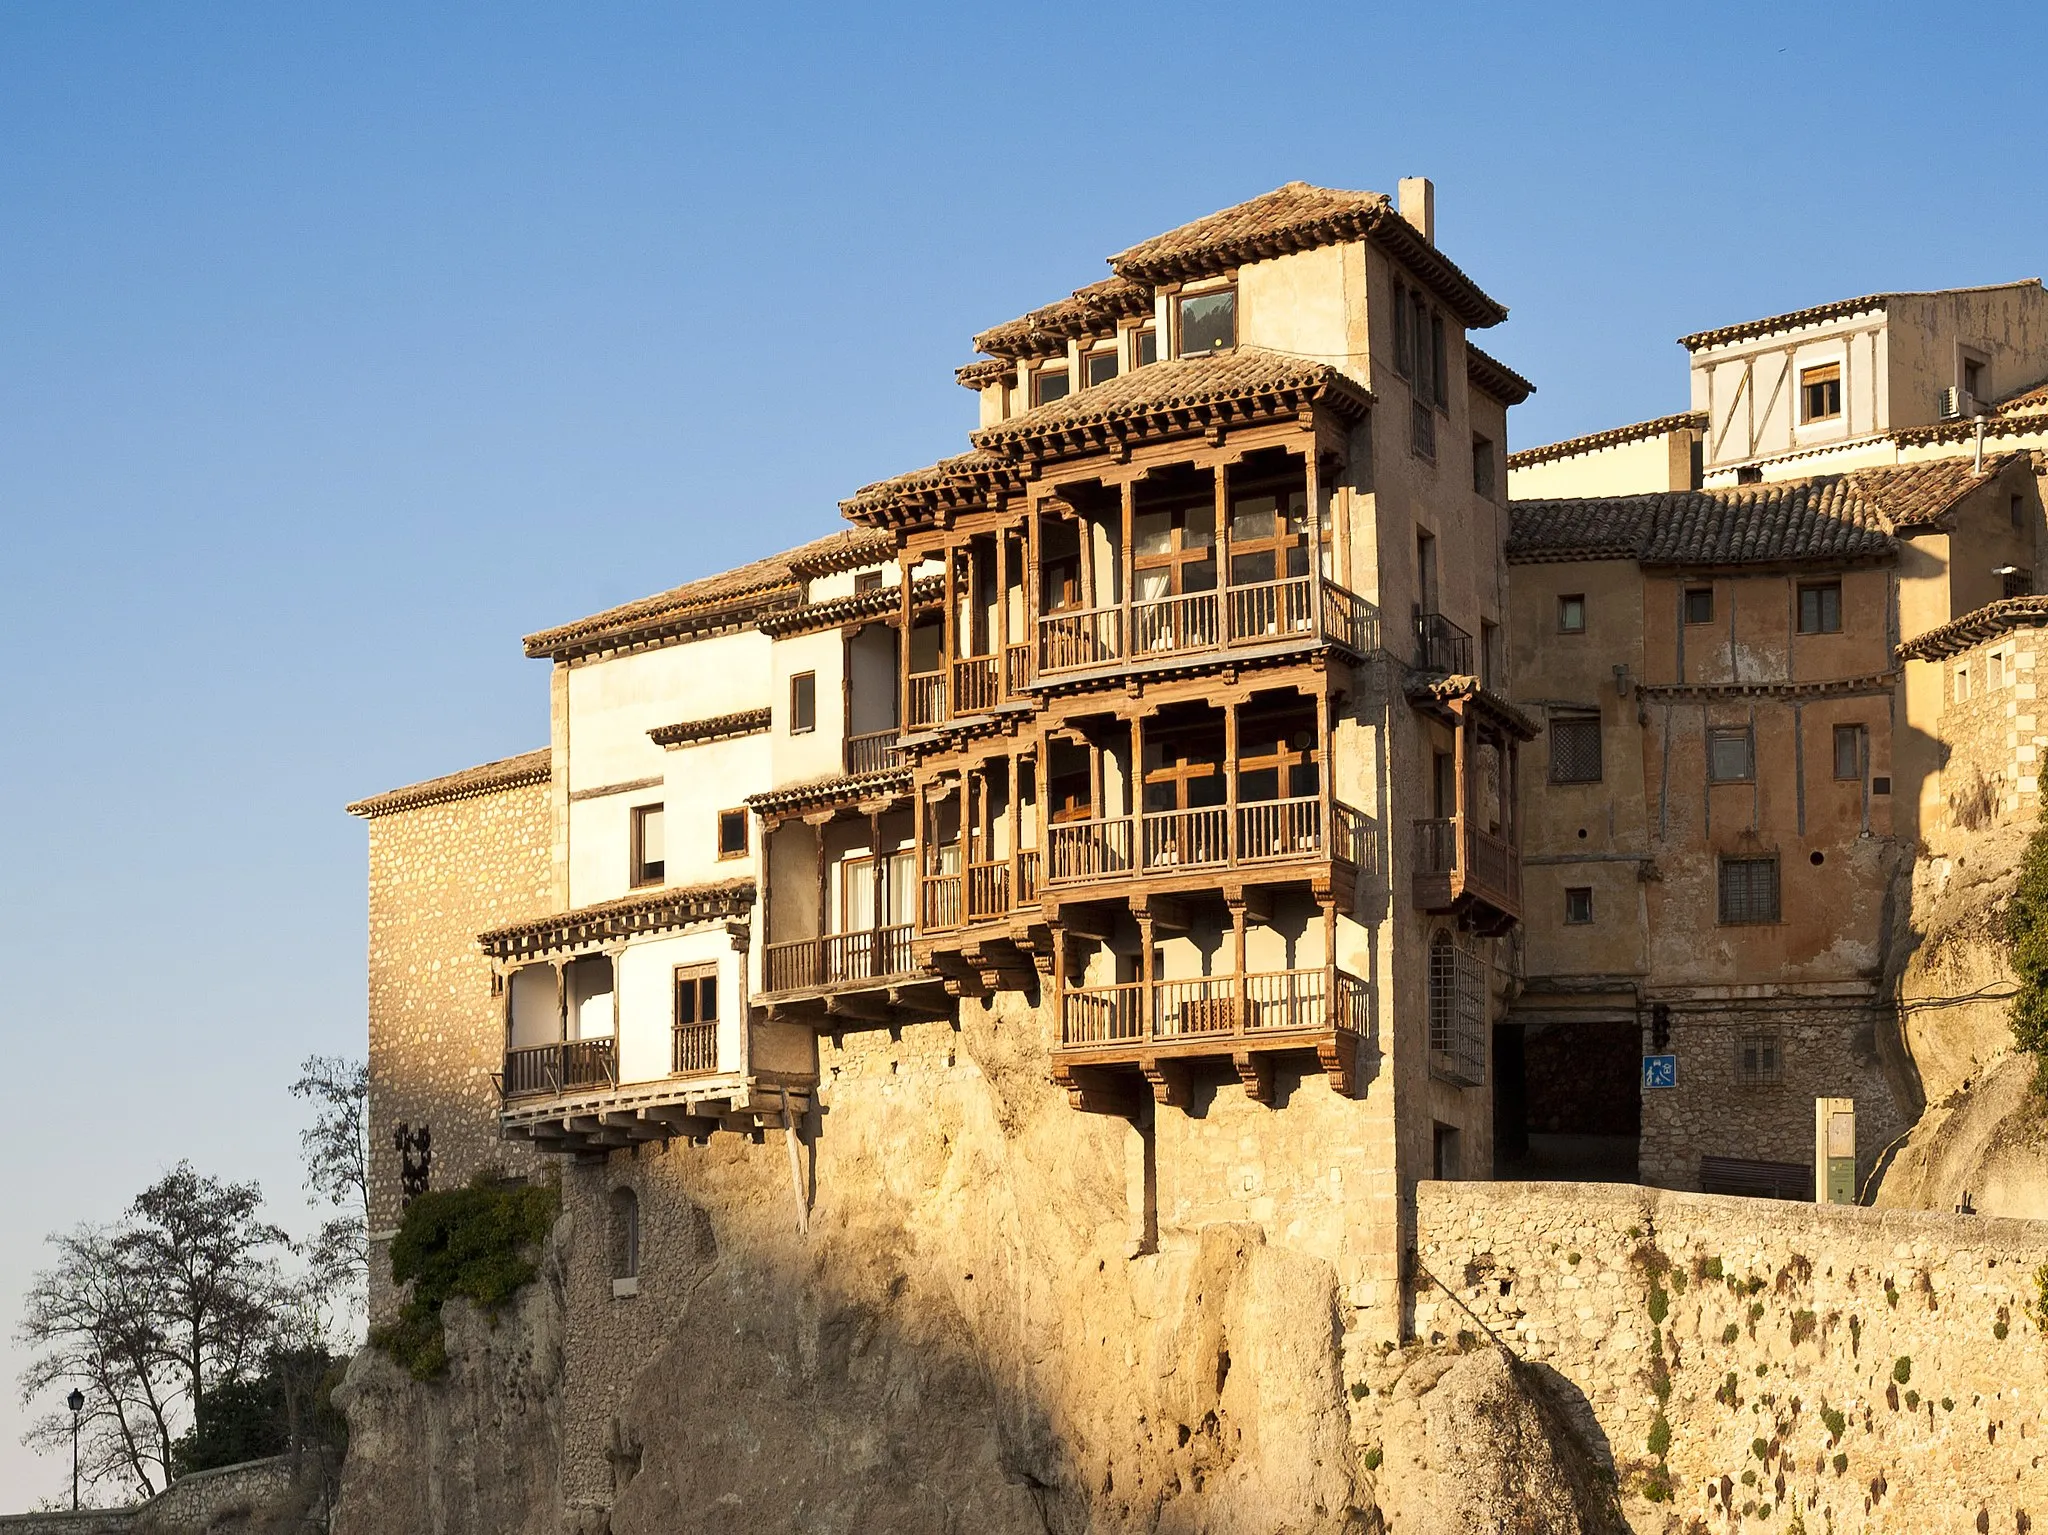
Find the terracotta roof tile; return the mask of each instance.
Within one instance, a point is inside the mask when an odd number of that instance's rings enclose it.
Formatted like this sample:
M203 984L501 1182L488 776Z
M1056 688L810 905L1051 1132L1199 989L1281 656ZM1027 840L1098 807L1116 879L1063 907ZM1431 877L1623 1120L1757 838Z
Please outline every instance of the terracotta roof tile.
M606 939L624 938L722 918L745 918L756 900L755 882L749 877L687 887L663 887L487 931L477 937L486 952L500 958L533 956Z
M1704 430L1709 419L1705 413L1689 412L1671 415L1613 428L1515 452L1507 457L1508 468L1513 469L1579 455L1686 429Z
M847 803L882 798L891 799L908 794L913 783L910 768L898 767L854 775L836 774L792 784L746 797L745 803L758 814L769 815L828 804Z
M963 387L977 391L997 383L1014 383L1017 372L1016 363L1008 357L991 357L955 368L955 381Z
M974 349L1002 359L1040 356L1064 351L1069 338L1112 333L1118 320L1151 313L1154 304L1150 287L1117 275L1074 291L1070 296L974 336Z
M1211 276L1249 262L1338 243L1374 238L1392 249L1415 274L1451 303L1467 326L1484 327L1500 323L1508 313L1400 217L1384 193L1323 188L1296 181L1137 244L1111 258L1111 267L1123 277L1149 284Z
M1884 309L1897 299L1931 297L1950 292L1981 292L2040 285L2039 279L2030 278L2015 282L1960 289L1904 291L1871 294L1826 303L1780 314L1711 329L1680 337L1678 343L1690 352L1735 341L1815 324L1860 313Z
M1508 558L1515 563L1633 558L1642 564L1699 566L1877 558L1895 552L1895 533L1938 525L1961 497L1991 481L2020 454L1987 461L1983 474L1974 473L1968 459L1934 460L1927 463L1739 487L1598 498L1512 501Z
M647 732L654 744L667 748L685 746L761 733L771 729L772 709L763 707L728 714L656 727Z
M527 636L524 643L527 655L563 657L647 640L672 637L742 620L771 608L800 601L803 579L893 557L894 540L867 530L841 530L805 545L556 627Z
M854 521L881 527L913 521L944 504L982 504L993 489L999 489L1016 480L1015 470L999 456L976 449L865 487L839 504L843 515Z
M2048 627L2048 595L2029 595L1995 601L1899 645L1899 655L1908 659L1935 660L1955 656L1990 638L2024 627Z
M346 813L368 819L403 811L550 781L551 774L551 751L547 747L508 758L501 759L366 798L346 806Z
M2048 412L2048 380L2016 392L1999 402L1997 409L2000 415L2032 415Z
M1478 388L1509 406L1521 403L1536 391L1536 386L1524 377L1467 340L1465 348L1468 379Z

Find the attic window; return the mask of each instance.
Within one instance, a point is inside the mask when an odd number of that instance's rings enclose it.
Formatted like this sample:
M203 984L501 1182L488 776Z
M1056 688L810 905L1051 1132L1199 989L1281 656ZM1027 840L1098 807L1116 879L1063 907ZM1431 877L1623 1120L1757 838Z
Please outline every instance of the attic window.
M1070 393L1069 375L1065 367L1054 369L1042 369L1033 374L1033 404L1041 406L1065 397Z
M1158 337L1156 328L1149 325L1136 331L1133 340L1135 361L1134 366L1139 367L1148 366L1158 361Z
M1842 415L1841 367L1838 362L1801 370L1800 383L1803 422L1810 423L1838 418Z
M1183 296L1179 301L1180 355L1184 357L1234 349L1237 343L1236 295L1234 287L1205 293Z
M1686 588L1684 595L1684 622L1689 625L1710 624L1714 619L1714 592L1711 586Z
M1113 348L1091 353L1083 360L1085 385L1092 388L1111 381L1118 375L1117 355Z
M856 595L867 593L881 589L884 583L884 577L881 571L857 572L854 578L854 591Z

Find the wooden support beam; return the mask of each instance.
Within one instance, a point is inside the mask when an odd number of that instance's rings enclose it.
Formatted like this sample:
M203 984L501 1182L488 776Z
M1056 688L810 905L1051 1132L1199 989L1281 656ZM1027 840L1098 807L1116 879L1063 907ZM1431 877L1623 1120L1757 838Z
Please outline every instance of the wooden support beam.
M1232 1055L1233 1064L1244 1086L1247 1096L1257 1102L1270 1106L1273 1101L1273 1062L1270 1054L1263 1052L1239 1051Z
M1150 895L1138 897L1132 904L1133 913L1142 926L1149 923L1155 930L1166 933L1186 933L1190 928L1190 918L1186 902L1172 897Z
M1356 1038L1346 1031L1333 1031L1318 1043L1317 1049L1319 1060L1329 1079L1332 1089L1341 1097L1350 1098L1355 1096L1356 1076Z
M1155 1102L1161 1106L1185 1107L1189 1100L1191 1071L1187 1060L1141 1056L1139 1062L1141 1073L1151 1085Z
M945 996L943 985L937 981L890 988L888 994L890 1005L900 1014L931 1019L950 1017L954 1010Z
M1055 1061L1052 1075L1056 1084L1067 1091L1071 1107L1082 1112L1109 1114L1134 1118L1140 1110L1140 1101L1127 1076L1106 1068L1090 1066L1070 1066Z
M869 992L848 992L829 996L825 1000L825 1016L833 1020L845 1019L871 1023L885 1023L893 1021L894 1014L886 994L879 995Z
M678 1104L649 1107L641 1111L644 1118L663 1127L669 1135L693 1138L707 1137L718 1128L718 1120L695 1112L693 1106Z

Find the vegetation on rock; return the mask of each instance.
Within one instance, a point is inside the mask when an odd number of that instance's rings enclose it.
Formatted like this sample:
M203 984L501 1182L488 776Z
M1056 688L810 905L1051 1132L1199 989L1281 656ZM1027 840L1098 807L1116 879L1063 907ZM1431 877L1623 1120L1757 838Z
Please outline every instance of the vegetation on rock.
M2018 880L2006 911L2006 932L2017 989L2007 1014L2016 1045L2036 1058L2035 1099L2041 1102L2048 1079L2048 822L2042 822L2032 831L2022 856Z
M413 1286L407 1302L393 1321L372 1331L372 1342L422 1381L437 1377L448 1363L441 1311L447 1300L460 1296L493 1317L539 1272L534 1252L551 1228L560 1203L553 1188L506 1184L487 1171L478 1175L466 1188L421 1194L408 1207L390 1249L394 1283Z

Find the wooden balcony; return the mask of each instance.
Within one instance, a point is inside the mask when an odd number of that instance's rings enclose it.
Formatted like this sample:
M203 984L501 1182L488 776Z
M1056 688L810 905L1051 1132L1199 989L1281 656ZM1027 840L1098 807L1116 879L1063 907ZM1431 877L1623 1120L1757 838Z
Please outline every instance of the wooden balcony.
M1507 840L1482 830L1465 818L1417 819L1414 823L1413 899L1418 910L1429 913L1471 915L1482 932L1501 933L1520 919L1520 856Z
M1136 1066L1161 1104L1186 1102L1186 1062L1194 1058L1230 1058L1251 1097L1269 1103L1272 1096L1272 1052L1314 1049L1337 1090L1349 1096L1355 1085L1355 1052L1376 1036L1369 986L1341 969L1325 968L1141 982L1066 990L1059 997L1060 1036L1054 1059L1055 1078L1068 1088L1076 1108L1115 1109L1122 1100L1108 1068Z
M1379 648L1378 614L1371 605L1342 587L1304 576L1133 602L1129 609L1109 607L1052 614L1039 619L1038 670L1045 677L1183 655L1197 655L1293 640L1325 640L1362 655Z
M1046 879L1049 886L1060 889L1097 882L1155 878L1212 871L1263 869L1291 861L1326 862L1372 867L1369 819L1348 805L1312 796L1059 823L1048 828Z
M847 776L862 776L886 771L899 767L902 761L898 745L899 731L892 729L849 736L845 742L844 763Z
M906 924L771 944L763 950L764 997L778 997L835 987L907 979L917 974L911 956L912 925Z

